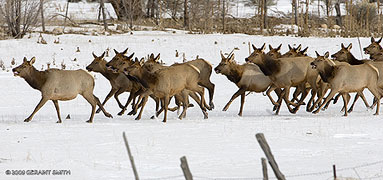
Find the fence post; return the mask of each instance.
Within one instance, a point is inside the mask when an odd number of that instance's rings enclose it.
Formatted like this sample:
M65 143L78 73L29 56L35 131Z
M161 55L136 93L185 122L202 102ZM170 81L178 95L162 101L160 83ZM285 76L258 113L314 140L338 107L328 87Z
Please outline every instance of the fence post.
M133 156L131 154L130 148L128 142L128 140L127 140L125 132L123 132L123 137L125 144L125 145L127 149L128 154L131 164L135 178L135 180L139 180L139 178L136 167L134 161Z
M267 169L266 159L265 158L261 158L262 165L263 175L263 180L268 180L268 176Z
M278 180L285 180L285 177L279 169L277 164L274 158L270 148L265 138L263 133L257 133L256 136L256 138L261 147L265 154L268 160L268 161L272 168L274 173Z
M336 167L334 163L333 168L333 172L334 180L336 180L337 176L336 175Z
M181 167L186 180L193 180L193 178L188 165L187 160L185 156L184 156L180 158L181 162Z

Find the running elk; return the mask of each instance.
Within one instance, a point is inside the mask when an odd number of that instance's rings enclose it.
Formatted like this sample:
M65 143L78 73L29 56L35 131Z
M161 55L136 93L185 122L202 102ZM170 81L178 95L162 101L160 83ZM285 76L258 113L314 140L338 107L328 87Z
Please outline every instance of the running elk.
M57 113L58 119L57 123L62 123L61 119L58 102L59 100L64 101L71 100L77 97L78 94L82 95L87 101L91 104L92 108L90 119L85 122L92 123L95 114L97 104L101 109L106 117L113 117L107 112L106 112L99 100L93 93L95 83L92 75L87 72L83 70L68 70L50 69L43 71L38 71L33 65L35 61L35 56L29 61L25 58L23 59L23 63L19 66L12 69L15 76L19 76L25 80L31 87L40 91L42 95L42 97L40 101L36 107L33 112L24 122L30 122L37 111L49 100L52 100L56 109Z

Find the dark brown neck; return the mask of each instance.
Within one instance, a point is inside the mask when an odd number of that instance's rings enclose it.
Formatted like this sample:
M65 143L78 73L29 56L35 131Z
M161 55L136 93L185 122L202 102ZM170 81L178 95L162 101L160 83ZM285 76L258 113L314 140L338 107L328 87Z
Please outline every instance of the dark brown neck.
M243 72L243 67L244 69L243 65L233 64L235 63L231 64L230 65L230 72L225 74L224 75L232 82L236 84L241 80Z
M33 67L31 71L27 76L23 77L28 84L33 88L39 90L41 90L47 79L47 72L45 71L39 71Z
M334 78L335 70L335 66L331 66L330 64L325 64L325 67L319 71L320 76L323 81L327 83L332 79Z
M357 59L349 52L348 54L347 52L347 56L349 64L354 65L359 65L364 63L364 62Z
M263 62L258 64L257 64L260 68L263 73L267 76L271 76L279 72L280 71L280 67L279 62L270 57L270 56L263 54L262 56Z

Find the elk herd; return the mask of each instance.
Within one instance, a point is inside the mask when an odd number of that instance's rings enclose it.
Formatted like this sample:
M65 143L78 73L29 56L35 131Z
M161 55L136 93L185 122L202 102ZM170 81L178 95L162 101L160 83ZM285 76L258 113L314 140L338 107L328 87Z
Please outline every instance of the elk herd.
M20 76L33 88L41 91L41 99L32 114L24 122L29 122L35 114L48 100L52 100L57 111L58 123L62 122L61 120L58 101L64 101L74 99L79 94L88 101L92 108L89 123L93 122L94 114L102 111L106 117L113 117L103 107L109 99L113 96L121 110L117 115L123 115L131 103L132 107L128 115L137 115L136 120L141 119L143 111L148 99L152 99L156 103L155 114L153 118L163 113L163 122L166 122L168 111L178 111L183 107L178 119L186 118L187 108L195 106L189 102L189 96L193 99L201 110L204 118L208 118L208 111L214 109L213 101L215 86L210 79L214 67L208 61L200 58L182 63L177 63L167 66L161 63L159 55L150 54L145 58L134 57L134 53L127 55L128 49L121 52L114 50L115 55L109 62L104 59L105 52L98 56L92 52L94 59L84 70L70 70L50 69L43 71L37 70L33 65L35 57L28 61L25 57L22 64L12 70L15 76ZM358 60L351 53L352 43L347 46L341 45L341 49L330 57L329 51L323 54L316 52L316 57L307 56L307 47L302 50L301 45L295 48L289 45L289 51L283 54L280 53L282 44L275 48L269 45L269 50L266 54L266 44L259 48L252 45L253 51L245 60L244 64L237 64L233 51L226 56L221 52L221 61L214 69L215 73L224 75L239 88L224 107L223 111L227 110L232 102L239 96L241 97L239 116L243 114L246 92L266 93L276 114L278 114L284 101L290 113L296 113L302 105L306 105L306 111L316 113L327 108L332 100L336 103L340 95L344 102L342 110L345 117L353 110L355 102L360 97L368 108L376 108L375 116L379 114L380 100L383 94L383 50L380 44L382 37L377 41L371 37L371 44L364 48L364 52L370 55L370 59ZM94 72L102 74L110 83L111 89L102 103L93 93L95 82L93 76L87 72ZM374 97L370 106L363 93L366 87ZM126 103L122 103L118 97L125 92L130 92ZM354 100L350 108L347 107L351 98L350 93L356 93ZM168 105L174 97L176 106L172 108ZM205 102L205 88L208 92L209 101ZM290 91L293 86L295 90L290 98ZM273 98L272 93L277 94ZM310 97L306 103L306 97Z

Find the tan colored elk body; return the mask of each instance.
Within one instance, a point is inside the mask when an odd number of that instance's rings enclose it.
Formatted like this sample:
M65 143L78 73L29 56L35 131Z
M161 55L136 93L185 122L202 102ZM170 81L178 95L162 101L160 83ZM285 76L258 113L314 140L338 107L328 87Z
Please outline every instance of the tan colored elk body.
M102 104L103 106L113 95L116 100L119 106L122 110L118 114L118 115L122 115L126 111L127 107L132 100L134 104L137 93L141 88L141 86L135 82L131 81L122 73L115 73L111 70L107 69L106 65L107 61L104 59L105 51L100 57L96 56L93 52L92 54L94 58L94 60L85 68L89 71L97 72L102 74L105 78L109 80L109 82L111 85L111 89ZM125 105L122 105L118 98L119 95L125 92L130 92L130 94L127 101ZM95 112L97 113L101 110L99 109Z
M67 70L51 69L43 71L39 71L32 66L35 61L34 56L29 62L25 57L23 62L20 66L16 67L12 70L15 76L19 76L25 79L25 80L31 87L40 91L42 96L41 100L34 110L32 114L26 119L23 121L27 122L31 121L36 112L49 100L52 100L55 106L57 112L58 118L58 123L62 123L59 109L58 100L64 101L71 100L77 97L78 94L82 95L91 105L92 109L90 118L87 122L92 123L97 104L101 109L106 117L113 117L107 112L106 112L99 100L93 93L95 83L92 75L87 72L83 70Z
M144 107L147 100L147 96L152 94L161 100L162 104L162 108L164 108L164 117L163 122L166 122L167 118L167 113L169 101L171 97L177 94L181 93L182 90L186 89L197 92L201 98L200 106L206 119L207 118L207 114L206 110L203 106L204 102L204 89L198 85L199 76L200 74L198 68L190 64L179 64L164 68L153 72L153 65L149 64L146 66L141 67L140 63L135 63L127 68L126 69L126 74L130 76L135 77L146 89L142 95L143 101L142 107ZM181 119L186 112L188 106L188 102L183 102L184 110L180 116ZM188 99L188 94L184 94L184 100ZM141 108L139 117L144 109Z
M234 59L234 54L229 55L227 58L221 53L221 61L218 66L214 69L217 74L220 73L226 76L231 82L235 83L239 90L234 94L226 105L223 109L223 112L227 110L232 102L239 96L241 96L241 102L238 116L242 116L243 109L246 95L245 94L246 91L255 92L262 92L266 91L269 86L271 85L271 81L269 77L264 75L263 73L257 65L248 63L241 65L237 64Z
M379 115L380 100L383 92L378 86L379 71L375 67L368 63L359 65L355 65L353 66L349 64L339 65L335 65L335 63L328 59L329 53L327 52L324 56L320 56L316 51L318 57L311 63L312 68L318 71L323 81L329 83L331 90L330 94L326 98L324 102L313 113L318 113L323 106L331 99L333 98L336 93L340 93L342 95L344 102L344 107L345 111L344 116L347 116L347 106L349 98L348 93L353 92L358 92L366 88L378 99L378 103L375 115Z

